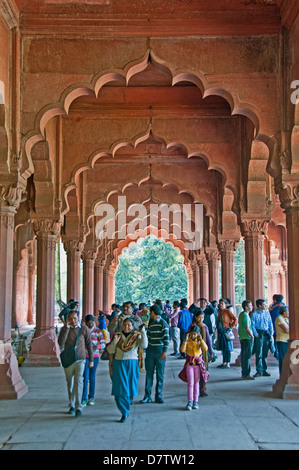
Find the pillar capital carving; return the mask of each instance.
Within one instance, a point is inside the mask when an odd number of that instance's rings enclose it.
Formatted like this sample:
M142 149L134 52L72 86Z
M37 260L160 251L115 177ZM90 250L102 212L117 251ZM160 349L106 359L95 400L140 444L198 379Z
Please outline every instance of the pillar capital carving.
M84 248L84 242L77 240L71 239L73 240L64 240L64 243L63 241L65 251L71 253L77 252L81 255L82 252Z
M58 238L60 231L62 223L62 219L50 219L32 218L31 220L35 234L38 236L47 235L53 235Z
M10 184L0 184L0 207L12 207L16 211L18 208L23 199L23 198L26 193L26 188L24 184L17 183L17 184L12 183Z
M267 233L269 219L242 219L241 226L242 230L242 234L243 236L254 235L254 234L259 235L263 235Z
M213 249L211 250L207 249L206 253L206 257L208 261L213 263L219 261L220 258L220 254L218 250L217 249Z
M218 248L220 252L234 252L237 250L239 241L237 240L232 240L229 239L225 240L219 240L218 243Z
M285 211L287 219L287 225L299 227L299 183L298 176L297 175L291 180L292 176L289 176L289 179L281 184L279 188L279 194L282 207Z
M297 176L296 179L287 181L282 183L279 189L279 194L282 208L286 210L287 211L290 209L295 208L299 210L299 181Z
M279 266L275 266L267 265L265 267L266 276L270 278L270 277L274 278L274 277L278 276L278 275L280 271L280 267Z
M95 262L97 254L96 250L92 249L93 248L87 249L89 248L84 248L81 254L83 261L91 261Z

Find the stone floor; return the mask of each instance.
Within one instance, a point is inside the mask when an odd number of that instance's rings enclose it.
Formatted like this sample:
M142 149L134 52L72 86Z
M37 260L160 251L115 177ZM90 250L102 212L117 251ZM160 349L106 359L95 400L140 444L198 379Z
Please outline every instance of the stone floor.
M220 359L210 366L210 378L207 389L209 397L201 398L199 410L186 411L187 386L176 377L185 362L168 356L166 367L164 394L165 403L141 405L138 401L143 397L144 381L144 373L139 379L139 395L134 401L128 421L123 424L119 423L120 415L110 394L111 388L107 361L101 361L97 373L96 403L94 407L89 406L84 408L82 418L67 415L68 405L63 368L20 368L21 374L30 391L19 400L0 401L0 449L5 450L70 450L74 449L125 450L177 451L182 450L270 450L274 449L299 450L299 405L296 401L275 399L271 398L272 385L278 377L278 366L270 366L271 377L245 381L240 380L240 367L232 367L228 370L217 369ZM237 357L238 351L234 351L233 360Z

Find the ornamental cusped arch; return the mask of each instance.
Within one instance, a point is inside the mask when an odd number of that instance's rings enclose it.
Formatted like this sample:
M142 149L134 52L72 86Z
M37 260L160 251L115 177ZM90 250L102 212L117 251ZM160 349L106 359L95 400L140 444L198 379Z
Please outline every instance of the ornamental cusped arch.
M27 163L22 170L24 176L28 176L36 171L31 154L34 145L46 139L46 125L55 116L67 116L72 103L79 97L86 96L101 97L100 92L103 86L117 81L128 87L131 78L145 69L150 62L155 62L156 66L166 68L171 74L173 86L186 81L196 86L201 90L203 97L214 95L224 98L229 104L232 115L243 115L252 121L255 130L251 161L251 166L254 172L256 164L256 160L265 160L264 166L274 176L278 176L279 169L276 164L272 165L277 153L276 131L269 117L271 110L265 108L265 112L261 112L261 105L245 102L240 99L241 89L232 89L231 85L225 86L221 83L210 83L204 72L175 69L171 64L167 64L156 56L150 48L142 58L130 63L122 70L114 70L102 71L93 77L89 83L77 83L66 88L61 95L59 101L44 106L36 116L35 127L32 131L27 133L23 139L23 145ZM74 171L79 172L93 165L94 160L98 158L98 151ZM258 148L263 147L262 156L256 154L254 142L259 142ZM67 185L72 185L72 181L68 181ZM188 148L186 142L182 144ZM128 143L133 142L129 138ZM117 149L117 143L114 148Z

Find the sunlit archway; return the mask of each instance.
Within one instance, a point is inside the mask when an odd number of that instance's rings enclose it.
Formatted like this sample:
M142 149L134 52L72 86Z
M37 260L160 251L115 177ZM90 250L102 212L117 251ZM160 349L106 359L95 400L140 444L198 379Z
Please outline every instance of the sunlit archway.
M115 301L120 304L127 300L131 300L135 303L153 301L159 298L163 301L167 299L171 301L187 298L187 275L183 257L178 250L173 245L153 236L150 236L144 239L139 239L136 243L132 243L123 253L119 260L119 264L115 278Z

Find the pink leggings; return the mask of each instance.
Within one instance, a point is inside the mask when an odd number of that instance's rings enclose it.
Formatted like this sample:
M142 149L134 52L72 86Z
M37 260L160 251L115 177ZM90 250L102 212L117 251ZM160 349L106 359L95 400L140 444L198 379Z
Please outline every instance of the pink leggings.
M188 400L191 401L198 401L199 393L200 371L200 367L198 366L194 366L188 365L186 366L186 370L188 385Z

